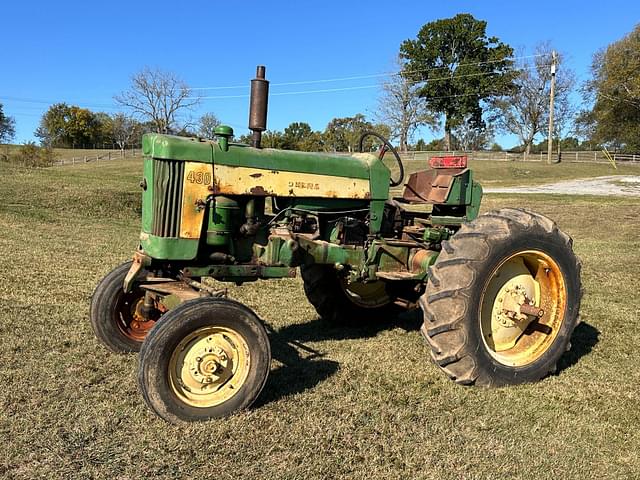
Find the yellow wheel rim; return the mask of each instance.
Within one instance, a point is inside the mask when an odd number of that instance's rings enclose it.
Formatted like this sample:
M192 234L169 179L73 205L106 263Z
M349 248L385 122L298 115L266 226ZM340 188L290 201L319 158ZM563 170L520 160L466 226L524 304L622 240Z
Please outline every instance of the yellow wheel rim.
M536 250L527 250L515 254L503 261L492 273L482 292L480 315L481 334L484 343L492 357L504 365L516 367L528 365L542 356L550 347L556 338L565 319L566 295L566 285L559 266L548 254Z
M182 401L191 406L204 408L217 406L231 399L246 381L250 366L250 352L245 339L235 330L225 327L212 326L199 329L186 336L176 347L171 356L169 368L169 382L173 391Z
M359 307L368 308L375 308L384 306L390 302L390 298L386 291L386 286L384 282L379 281L368 283L360 283L358 282L348 283L346 279L341 279L341 286L348 299Z

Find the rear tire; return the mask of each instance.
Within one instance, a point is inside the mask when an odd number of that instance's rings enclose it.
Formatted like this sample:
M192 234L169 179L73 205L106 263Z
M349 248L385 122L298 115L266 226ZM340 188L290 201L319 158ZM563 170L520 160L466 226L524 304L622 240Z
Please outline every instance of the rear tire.
M145 340L139 356L140 361L138 383L146 403L153 412L170 423L201 421L227 416L236 411L247 408L256 400L266 382L270 367L271 355L269 340L264 326L255 313L245 306L232 300L217 298L202 298L184 302L168 312L161 318Z
M309 266L301 266L301 274L304 284L304 290L307 298L322 319L336 325L364 325L373 320L386 320L400 312L400 308L393 303L395 299L389 291L385 282L379 281L367 284L346 285L345 281L341 280L333 265L314 264Z
M501 209L482 216L464 226L447 242L443 242L442 250L434 266L430 268L426 292L420 299L424 322L421 331L431 347L432 360L456 383L486 386L498 386L536 381L553 372L560 357L570 346L570 338L577 323L581 297L580 262L573 252L571 238L560 230L553 221L539 214L520 209ZM530 307L541 307L539 320L532 315L516 313L525 303Z

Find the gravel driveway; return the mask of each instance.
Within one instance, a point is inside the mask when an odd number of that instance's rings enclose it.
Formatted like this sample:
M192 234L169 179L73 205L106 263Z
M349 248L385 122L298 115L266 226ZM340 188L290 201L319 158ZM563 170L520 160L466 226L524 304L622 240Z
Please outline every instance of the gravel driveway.
M539 193L581 195L633 196L640 197L640 176L622 175L617 176L606 176L591 178L563 181L555 183L531 186L487 188L483 191L487 193Z

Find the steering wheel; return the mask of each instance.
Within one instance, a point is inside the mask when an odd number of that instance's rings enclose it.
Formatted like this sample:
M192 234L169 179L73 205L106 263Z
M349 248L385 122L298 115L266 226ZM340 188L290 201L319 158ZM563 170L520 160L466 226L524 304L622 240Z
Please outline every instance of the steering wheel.
M394 187L400 185L404 178L404 169L402 161L397 151L386 138L375 132L371 131L364 131L359 139L358 146L359 153L363 151L364 140L369 136L375 137L383 143L383 147L380 149L379 158L382 159L386 151L391 151L395 158L399 167L399 177L396 179L390 178L390 186Z

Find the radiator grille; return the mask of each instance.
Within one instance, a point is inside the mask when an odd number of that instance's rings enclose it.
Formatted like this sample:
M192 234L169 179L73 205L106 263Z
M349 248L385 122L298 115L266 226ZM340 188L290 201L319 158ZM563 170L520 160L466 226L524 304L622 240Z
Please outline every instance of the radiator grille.
M154 188L153 193L153 223L152 234L157 236L166 237L178 237L181 217L182 198L184 167L184 162L172 160L161 160L155 159L153 167Z

